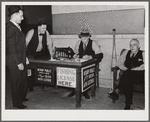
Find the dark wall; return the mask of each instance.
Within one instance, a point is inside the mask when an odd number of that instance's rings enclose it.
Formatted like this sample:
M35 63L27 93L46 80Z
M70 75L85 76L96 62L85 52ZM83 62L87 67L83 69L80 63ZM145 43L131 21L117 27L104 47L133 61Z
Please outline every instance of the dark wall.
M86 27L90 29L92 34L102 35L105 34L110 34L112 33L112 29L116 29L116 33L123 34L137 34L144 33L144 21L145 21L144 17L145 12L144 9L135 9L131 10L121 10L107 11L89 12L68 13L62 14L56 14L52 15L53 29L53 34L59 35L66 34L66 35L77 34L81 31L81 29Z
M51 6L49 5L40 5L42 6L38 5L39 6L35 5L25 5L27 6L22 6L24 10L24 19L21 24L22 31L26 34L29 30L37 26L38 18L45 18L46 22L48 26L48 30L51 35L52 31L52 19ZM7 15L7 22L9 21L9 17ZM6 9L6 14L8 14L8 12ZM8 6L7 7L8 9Z
M24 18L25 18L23 22L22 23L22 27L25 34L29 29L30 29L34 27L36 27L37 21L38 23L38 18L45 18L46 22L48 26L48 30L51 35L52 31L52 18L51 14L52 15L51 11L51 7L50 5L48 6L45 5L39 6L36 5L36 6L31 5L33 6L24 6Z

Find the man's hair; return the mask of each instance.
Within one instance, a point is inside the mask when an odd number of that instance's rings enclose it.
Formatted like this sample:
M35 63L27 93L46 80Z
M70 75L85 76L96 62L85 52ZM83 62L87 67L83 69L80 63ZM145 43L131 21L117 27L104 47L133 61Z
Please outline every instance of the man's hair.
M131 41L133 40L138 42L139 44L139 40L135 38L132 38Z
M140 43L138 39L134 38L132 39L131 38L130 44L131 42L132 41L136 41L138 45L139 50L140 48Z
M131 39L130 43L132 41L136 41L138 44L139 46L140 43L138 39L132 38L134 39Z

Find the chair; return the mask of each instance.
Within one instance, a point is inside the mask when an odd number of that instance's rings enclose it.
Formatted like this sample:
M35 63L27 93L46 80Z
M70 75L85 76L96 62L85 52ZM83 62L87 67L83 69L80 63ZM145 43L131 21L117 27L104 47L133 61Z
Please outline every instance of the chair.
M71 58L69 59L73 58L74 52L72 48L70 47L62 47L64 48L60 47L55 47L54 59L55 57L56 59L63 58Z
M113 73L113 90L116 88L119 83L119 81L124 71L120 70L119 67L115 66L117 67L112 67L111 70ZM140 92L144 93L145 89L145 85L142 83L136 83L135 82L133 91L136 92ZM122 49L120 55L121 57L122 54L126 49ZM112 101L115 102L115 100ZM119 72L119 76L118 74ZM118 76L120 77L117 77Z

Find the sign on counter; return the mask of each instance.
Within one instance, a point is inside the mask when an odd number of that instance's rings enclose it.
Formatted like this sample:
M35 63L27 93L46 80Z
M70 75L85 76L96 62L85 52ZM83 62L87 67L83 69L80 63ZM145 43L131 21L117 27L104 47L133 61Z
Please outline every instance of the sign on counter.
M57 71L56 75L57 73L57 85L60 86L68 87L72 88L76 88L76 69L72 68L57 67L56 71Z
M52 82L51 78L52 80L51 69L47 68L46 68L37 68L37 81L51 82Z
M82 76L81 80L82 78L82 92L83 92L90 88L94 85L95 81L94 83L95 77L95 64L91 64L93 65L90 65L86 67L82 68L82 73L81 78Z

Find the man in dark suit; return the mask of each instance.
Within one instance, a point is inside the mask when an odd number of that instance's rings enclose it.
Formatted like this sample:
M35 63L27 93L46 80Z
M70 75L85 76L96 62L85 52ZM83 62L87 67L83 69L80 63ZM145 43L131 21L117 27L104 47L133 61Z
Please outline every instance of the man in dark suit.
M10 20L8 24L7 23L7 27L6 38L7 36L6 43L6 64L8 71L9 75L6 75L10 77L11 88L12 96L13 107L17 107L19 109L24 109L28 107L22 103L28 100L26 97L27 91L27 82L26 61L26 49L25 38L23 34L19 25L24 18L23 17L23 11L20 6L9 6L8 10L10 18Z
M115 90L109 93L109 97L112 99L117 100L119 97L120 90L124 95L126 100L125 102L126 104L124 110L130 110L131 108L133 97L133 84L136 83L143 83L144 85L145 73L145 63L144 65L145 59L145 52L141 50L140 49L140 45L139 40L135 39L132 39L130 42L130 50L127 50L123 52L119 59L117 63L117 65L122 72L123 72L120 78L119 83Z

